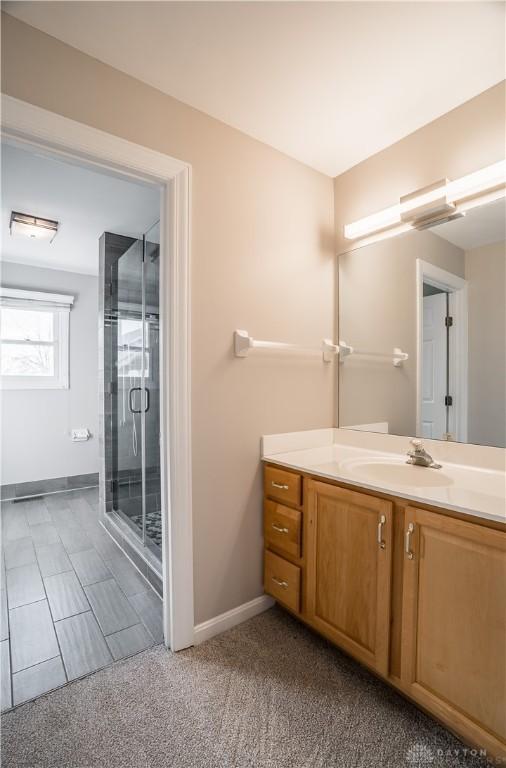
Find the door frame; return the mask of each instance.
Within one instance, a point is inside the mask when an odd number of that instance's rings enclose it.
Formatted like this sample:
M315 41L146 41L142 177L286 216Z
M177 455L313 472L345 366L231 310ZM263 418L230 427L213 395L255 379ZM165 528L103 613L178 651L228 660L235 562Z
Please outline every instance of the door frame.
M449 293L450 314L454 319L454 323L450 328L450 337L451 341L449 365L450 371L450 389L455 399L455 404L450 413L450 429L454 441L467 442L468 424L468 284L466 280L417 257L416 262L416 435L421 435L422 415L421 402L423 387L423 284L426 283L443 290Z
M161 188L161 250L165 257L160 260L160 303L161 325L160 364L161 408L160 427L163 560L163 620L165 645L174 651L194 644L193 554L191 465L190 251L191 209L191 165L164 154L9 96L2 94L1 124L2 140L20 147L30 148L68 161L146 183L155 184Z

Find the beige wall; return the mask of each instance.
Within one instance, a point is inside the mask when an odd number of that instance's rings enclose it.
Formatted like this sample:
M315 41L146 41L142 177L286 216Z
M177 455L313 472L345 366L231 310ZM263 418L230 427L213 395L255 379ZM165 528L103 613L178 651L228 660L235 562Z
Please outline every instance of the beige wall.
M506 279L506 242L500 242L465 252L465 276L468 281L469 341L469 388L468 393L469 405L468 442L506 447L506 318L505 301Z
M400 347L410 358L400 367L370 359L349 357L339 365L339 426L345 426L388 421L390 434L414 436L416 432L416 366L417 344L416 289L416 259L421 259L464 278L464 251L429 231L421 231L382 241L343 255L339 258L339 339L359 349L382 351Z
M196 622L201 622L262 594L260 435L268 433L332 426L334 371L317 360L294 362L277 359L234 359L231 349L233 329L245 328L254 336L313 344L333 335L334 311L334 233L332 180L229 127L17 21L5 15L2 30L2 90L8 94L191 163L193 168L192 231L192 361L193 489Z

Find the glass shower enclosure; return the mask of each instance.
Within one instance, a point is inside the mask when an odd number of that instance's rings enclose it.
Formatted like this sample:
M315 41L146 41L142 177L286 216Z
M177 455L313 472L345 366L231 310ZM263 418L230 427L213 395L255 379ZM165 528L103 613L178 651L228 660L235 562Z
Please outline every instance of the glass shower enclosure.
M161 519L160 398L159 226L157 223L140 240L106 232L100 242L101 323L103 347L103 368L101 444L102 463L100 476L101 496L104 524L120 545L156 587L161 587L162 524Z

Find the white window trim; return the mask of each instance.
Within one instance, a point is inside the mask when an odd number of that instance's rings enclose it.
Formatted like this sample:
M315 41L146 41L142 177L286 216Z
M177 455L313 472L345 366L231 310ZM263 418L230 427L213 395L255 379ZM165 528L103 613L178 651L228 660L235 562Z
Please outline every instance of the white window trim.
M74 296L21 289L7 288L0 285L0 306L51 312L55 319L55 375L50 377L46 376L0 376L0 389L9 391L30 390L69 389L69 339L70 309L74 301Z

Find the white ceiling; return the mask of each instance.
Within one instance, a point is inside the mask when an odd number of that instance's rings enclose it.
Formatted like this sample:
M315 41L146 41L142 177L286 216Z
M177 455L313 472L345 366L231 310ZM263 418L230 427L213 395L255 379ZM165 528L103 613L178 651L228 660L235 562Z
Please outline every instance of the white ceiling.
M2 201L1 210L2 260L87 274L98 274L98 257L99 237L106 231L139 238L159 217L159 191L156 187L139 184L109 175L3 144L2 149ZM60 221L60 228L52 243L20 236L12 237L9 231L10 213L14 211Z
M504 79L505 43L505 4L501 2L60 2L15 2L2 3L7 12L83 51L215 117L329 175L337 175Z
M506 200L503 198L493 203L475 208L467 212L466 216L447 223L436 226L431 230L435 234L450 242L464 250L468 250L495 243L506 241Z

